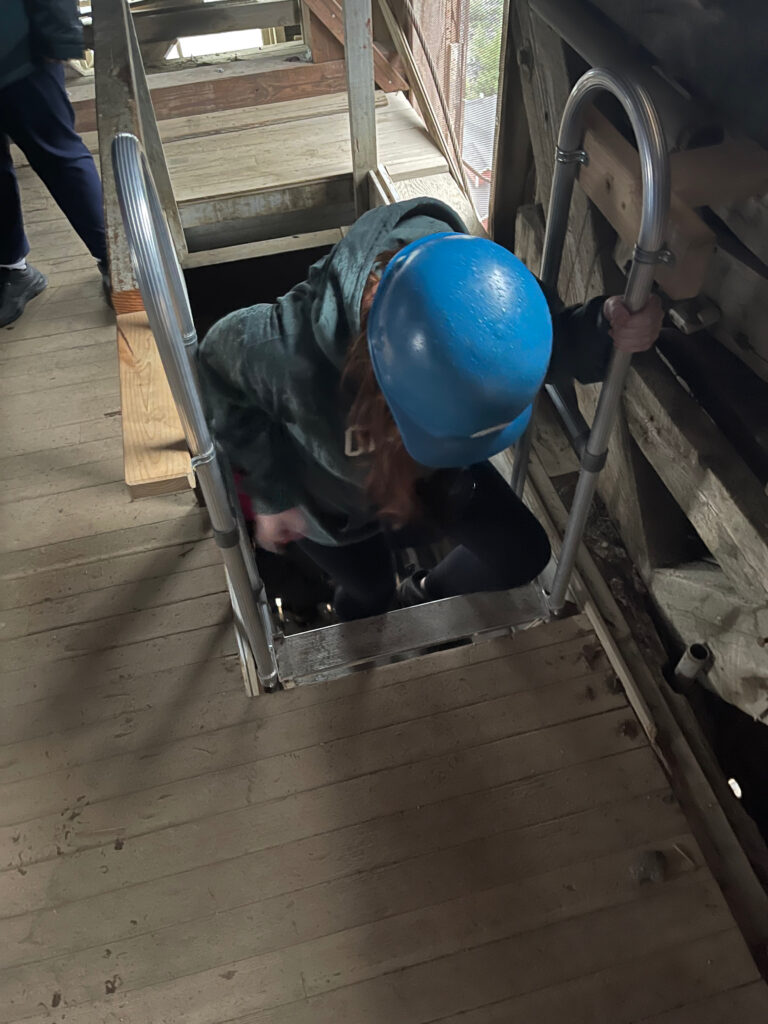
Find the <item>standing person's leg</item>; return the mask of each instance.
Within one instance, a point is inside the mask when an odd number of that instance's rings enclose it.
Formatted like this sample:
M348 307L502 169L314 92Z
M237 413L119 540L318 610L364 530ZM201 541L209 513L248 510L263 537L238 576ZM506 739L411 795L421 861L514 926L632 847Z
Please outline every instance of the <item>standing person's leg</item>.
M461 594L508 589L528 583L543 570L550 558L550 546L543 527L492 466L487 463L473 467L470 471L475 485L471 497L449 530L449 535L460 544L426 576L423 586L427 599L434 600Z
M2 121L2 90L0 90L0 208L2 215L0 222L0 266L6 267L15 265L23 262L30 248L24 231L21 203L17 180L10 151L9 141L3 130Z
M74 128L74 112L64 87L64 69L60 64L46 63L24 78L4 88L0 94L0 121L4 130L26 155L33 170L38 174L69 221L97 261L105 264L107 256L101 182L92 156Z
M392 553L384 534L379 534L369 539L355 544L336 547L321 545L309 540L299 541L299 546L333 581L336 587L334 606L337 615L344 622L385 613L390 608L395 594L395 577Z
M4 327L14 322L20 317L29 301L45 289L47 282L43 274L26 264L26 255L29 247L24 230L18 185L12 161L8 139L3 130L2 120L0 116L0 327ZM0 115L2 108L0 98Z

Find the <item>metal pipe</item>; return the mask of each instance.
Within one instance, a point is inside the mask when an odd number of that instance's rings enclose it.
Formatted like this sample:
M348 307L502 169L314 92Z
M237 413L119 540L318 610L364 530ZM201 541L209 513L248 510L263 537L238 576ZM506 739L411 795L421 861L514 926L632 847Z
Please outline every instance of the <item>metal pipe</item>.
M576 83L566 103L561 124L545 235L541 276L544 289L556 290L571 199L584 127L584 111L597 92L608 91L620 101L632 124L640 154L642 190L641 223L634 257L625 288L624 303L630 311L639 311L647 301L653 284L655 264L662 258L663 233L666 225L669 200L669 161L660 120L647 92L615 73L601 69L591 69ZM549 599L551 611L556 614L563 607L572 571L599 473L604 463L608 440L613 427L631 359L630 354L614 349L605 383L602 387L592 427L582 458L582 466Z
M673 688L678 692L683 693L689 691L701 673L710 666L712 659L712 654L708 646L703 643L693 643L687 647L677 664L674 671L674 679Z
M666 136L671 147L675 149L717 142L723 137L723 130L717 119L692 101L654 68L652 54L645 58L608 19L595 12L590 3L575 3L571 0L530 0L530 8L590 65L625 75L647 91L660 116Z
M121 133L112 142L112 158L118 198L135 273L150 324L192 456L192 464L199 480L210 518L216 542L221 551L236 602L236 615L257 667L260 685L265 689L273 688L279 682L270 622L265 620L262 606L267 604L254 560L249 566L241 543L241 532L230 501L219 458L208 427L199 393L193 359L196 334L183 277L147 162L138 139L133 134Z
M574 451L578 456L582 455L589 435L590 429L579 408L574 388L572 384L566 392L560 387L549 383L545 388L559 416L568 436Z
M513 466L510 481L510 487L517 497L522 498L523 496L532 446L537 406L538 402L534 401L531 419L523 434L515 446Z

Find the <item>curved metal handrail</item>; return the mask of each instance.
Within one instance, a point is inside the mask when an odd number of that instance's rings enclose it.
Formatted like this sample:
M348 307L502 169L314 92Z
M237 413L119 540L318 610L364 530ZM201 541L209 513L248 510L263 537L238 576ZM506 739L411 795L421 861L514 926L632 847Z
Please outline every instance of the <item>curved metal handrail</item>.
M119 203L137 282L179 415L213 527L214 537L222 553L233 598L236 623L253 656L261 688L270 689L279 682L270 613L258 571L230 499L222 467L207 424L199 392L195 359L197 337L183 275L143 148L134 134L120 133L112 141L112 159Z
M660 119L646 90L612 71L596 68L585 73L574 87L566 103L560 127L542 258L541 281L546 289L556 292L574 182L579 166L589 156L580 150L584 132L584 113L596 93L606 91L618 98L629 118L636 138L641 164L642 196L641 224L624 294L624 302L630 311L637 311L645 305L652 289L656 264L665 260L663 237L667 220L670 190L669 161ZM550 608L555 614L562 608L599 473L605 460L605 454L631 361L631 355L614 348L605 382L602 386L594 419L582 456L582 466L549 598ZM530 441L530 433L521 447L513 485L519 494L523 490Z

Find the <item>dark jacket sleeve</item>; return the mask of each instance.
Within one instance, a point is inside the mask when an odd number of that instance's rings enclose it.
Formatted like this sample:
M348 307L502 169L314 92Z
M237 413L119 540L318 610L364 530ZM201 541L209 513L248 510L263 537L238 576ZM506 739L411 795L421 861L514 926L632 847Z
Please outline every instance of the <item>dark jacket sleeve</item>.
M302 503L303 489L296 476L296 453L286 426L270 403L269 388L252 369L262 363L269 365L268 346L261 346L261 354L267 358L248 359L249 348L246 337L248 311L244 310L226 317L213 326L197 350L197 365L206 414L212 433L227 454L233 469L241 475L239 486L250 497L255 513L265 515L286 511ZM250 350L256 354L255 345Z
M613 346L608 324L602 313L605 296L599 296L581 305L559 310L553 308L553 351L547 378L549 382L574 378L584 384L600 382L605 378Z
M34 57L60 60L77 59L83 55L83 33L76 0L27 0L26 4L30 27L30 35Z

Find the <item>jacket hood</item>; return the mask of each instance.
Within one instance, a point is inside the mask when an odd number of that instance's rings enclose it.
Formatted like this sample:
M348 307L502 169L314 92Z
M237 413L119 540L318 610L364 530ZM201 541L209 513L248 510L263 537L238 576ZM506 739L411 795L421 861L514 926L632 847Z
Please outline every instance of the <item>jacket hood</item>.
M398 249L428 235L446 231L466 233L468 229L455 211L441 201L428 198L418 198L371 210L363 215L329 254L311 268L308 280L283 298L280 303L300 302L309 305L316 343L327 358L339 369L343 367L350 341L359 334L361 327L360 308L364 286L378 255L389 250Z

